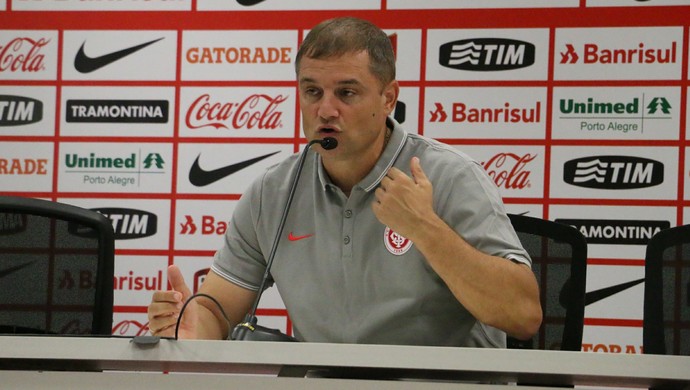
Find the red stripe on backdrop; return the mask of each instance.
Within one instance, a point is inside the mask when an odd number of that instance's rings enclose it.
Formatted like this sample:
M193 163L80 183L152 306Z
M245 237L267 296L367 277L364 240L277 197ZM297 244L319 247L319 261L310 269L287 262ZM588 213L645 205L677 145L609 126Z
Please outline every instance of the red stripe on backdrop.
M419 94L418 131L420 135L424 135L424 122L425 114L424 110L425 104L425 93L426 89L420 86L423 85L427 85L426 75L427 71L426 69L427 65L426 56L421 56L420 65L420 73L419 77L420 81L419 84L420 88L419 89L420 93ZM427 53L427 30L421 30L421 44L420 53ZM401 86L405 86L402 83Z
M546 115L544 145L545 145L544 154L544 176L543 195L544 201L542 209L542 214L544 219L549 219L549 201L548 201L550 192L551 174L550 164L551 158L551 145L553 129L552 120L552 110L546 110ZM549 28L549 52L555 53L555 44L556 34L554 28ZM553 80L555 64L553 59L555 56L551 55L548 60L547 80ZM547 88L547 107L552 107L553 97L553 88Z
M179 114L181 98L180 97L180 80L182 80L182 56L176 56L176 85L174 98L176 111L173 116L174 124L174 139L179 139ZM175 242L176 236L175 231L177 228L176 218L177 202L178 197L173 197L170 203L170 212L169 237L169 248L175 248ZM172 165L171 184L172 192L176 194L178 191L177 183L178 169L178 158L173 158ZM177 49L177 53L182 53L183 46L182 43L182 30L178 30ZM178 156L179 142L172 142L172 156ZM170 251L168 258L168 267L174 264L174 252Z
M584 325L589 326L600 326L623 327L642 327L644 321L640 320L612 319L599 318L584 318Z
M512 28L555 26L562 27L581 27L670 26L687 24L687 7L660 7L607 7L504 9L491 10L493 17L486 19L487 9L439 10L380 10L348 11L350 15L372 20L383 28L391 28L403 25L413 28L458 28L460 20L462 28L486 28L495 25ZM84 18L84 12L54 11L43 12L31 11L12 11L0 12L0 24L5 29L74 29L76 25L81 29L105 30L110 29L141 29L142 24L148 29L201 29L205 30L228 29L282 29L287 27L308 29L324 19L343 15L342 11L300 11L275 12L261 11L251 11L262 17L247 18L247 12L168 11L164 12L141 11L89 12L89 18ZM17 18L19 13L26 17Z
M114 307L113 308L113 312L116 313L147 313L147 307L145 306L116 306Z
M684 191L687 168L685 164L686 160L686 148L680 146L679 150L678 167L678 199L687 199ZM687 148L688 133L687 135L688 116L690 112L686 111L686 115L681 115L679 125L680 135L679 139L684 140ZM685 28L683 47L683 58L687 59L690 58L689 47L690 37L687 35L690 34L690 27ZM686 80L686 86L688 86L688 73L689 69L688 60L682 62L681 74L683 79ZM687 87L682 89L680 99L680 107L688 107ZM679 226L684 224L683 215L683 208L677 207L677 220L676 222ZM687 207L687 203L684 205Z
M620 266L634 266L638 267L640 266L644 266L645 262L644 260L636 259L618 259L596 258L587 258L587 265L597 265Z

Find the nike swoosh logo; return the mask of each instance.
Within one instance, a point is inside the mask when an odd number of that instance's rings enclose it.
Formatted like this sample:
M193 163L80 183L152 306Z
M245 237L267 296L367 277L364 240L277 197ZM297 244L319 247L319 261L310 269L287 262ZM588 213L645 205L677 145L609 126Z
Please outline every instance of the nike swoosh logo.
M288 240L291 241L297 241L308 238L314 236L314 234L310 234L298 236L294 236L292 232L290 232L288 236Z
M90 57L85 53L84 48L86 41L82 44L75 57L74 64L75 69L81 73L91 73L144 48L165 38L159 38L152 41L117 51L97 57Z
M252 6L260 3L264 1L265 0L237 0L237 1L240 5L247 6Z
M200 155L197 157L192 166L189 173L189 179L190 183L196 186L201 187L211 184L239 171L260 161L278 153L280 151L275 152L223 167L209 171L207 171L200 167L199 162Z
M585 306L586 306L604 299L644 282L644 278L639 279L612 286L588 292L585 295Z
M0 278L3 278L8 276L13 273L29 266L34 263L36 262L34 261L35 262L30 262L1 270L0 271Z

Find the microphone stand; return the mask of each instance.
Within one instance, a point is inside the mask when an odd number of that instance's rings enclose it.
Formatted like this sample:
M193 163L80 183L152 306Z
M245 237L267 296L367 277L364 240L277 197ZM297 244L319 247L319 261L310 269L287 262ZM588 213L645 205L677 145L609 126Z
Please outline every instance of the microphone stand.
M300 156L295 174L275 237L268 258L266 268L253 305L249 313L247 313L243 321L234 327L229 337L231 340L254 341L299 341L295 338L287 335L278 330L265 327L257 324L258 320L256 316L256 312L258 308L259 302L270 274L270 271L285 224L307 154L310 148L313 144L318 143L326 150L334 149L337 145L337 140L331 137L327 137L323 139L316 139L309 142Z

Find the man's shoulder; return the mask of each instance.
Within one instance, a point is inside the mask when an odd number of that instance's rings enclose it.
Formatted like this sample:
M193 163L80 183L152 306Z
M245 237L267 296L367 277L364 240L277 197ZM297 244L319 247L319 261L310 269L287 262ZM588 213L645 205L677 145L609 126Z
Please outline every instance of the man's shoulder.
M407 152L415 156L419 157L423 165L434 166L441 166L452 165L456 167L465 166L473 166L478 164L476 160L470 155L456 146L450 145L422 135L412 133L408 133L406 145Z

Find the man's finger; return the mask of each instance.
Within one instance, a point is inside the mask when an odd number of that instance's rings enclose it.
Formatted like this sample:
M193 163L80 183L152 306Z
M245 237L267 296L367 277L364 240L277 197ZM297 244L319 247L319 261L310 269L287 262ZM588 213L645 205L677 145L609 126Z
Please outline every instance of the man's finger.
M414 179L415 183L419 184L424 182L425 183L429 181L421 166L419 157L412 157L410 165L412 177Z
M179 268L175 265L170 265L168 268L168 280L173 290L177 291L183 294L183 298L186 299L192 295L190 290L186 284Z

